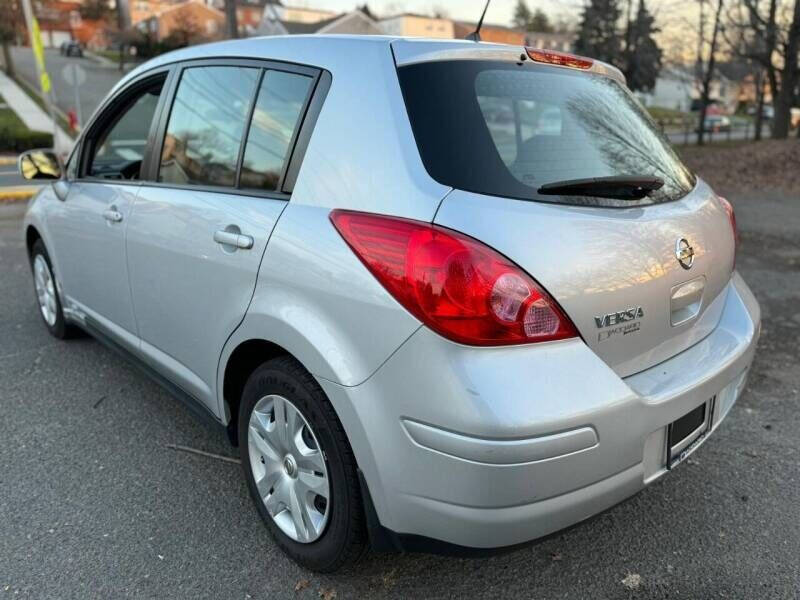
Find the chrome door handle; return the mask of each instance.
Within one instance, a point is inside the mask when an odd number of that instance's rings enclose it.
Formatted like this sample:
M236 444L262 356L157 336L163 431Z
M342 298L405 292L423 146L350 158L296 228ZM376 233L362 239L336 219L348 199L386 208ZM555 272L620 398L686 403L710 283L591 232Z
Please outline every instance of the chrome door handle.
M242 249L251 249L254 244L254 240L251 236L224 230L219 230L215 232L213 237L215 242L223 245L230 246Z
M122 213L115 209L109 209L102 212L103 216L107 221L112 222L120 222L124 219Z

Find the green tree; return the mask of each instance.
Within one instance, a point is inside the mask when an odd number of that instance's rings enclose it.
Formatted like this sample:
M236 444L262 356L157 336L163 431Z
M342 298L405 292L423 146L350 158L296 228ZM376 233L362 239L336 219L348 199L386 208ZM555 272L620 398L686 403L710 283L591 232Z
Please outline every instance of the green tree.
M621 12L617 0L590 0L590 2L583 10L575 44L575 52L619 66L623 63L622 53L623 49L622 41L617 25L620 19Z
M662 64L662 51L655 41L654 36L659 30L655 26L655 19L648 10L643 0L639 0L639 5L635 18L628 21L625 39L625 66L624 71L630 90L650 92L654 87Z
M536 9L526 28L528 31L535 32L551 33L555 30L546 13L545 13L540 9Z
M533 16L525 0L517 0L512 21L515 26L527 30Z

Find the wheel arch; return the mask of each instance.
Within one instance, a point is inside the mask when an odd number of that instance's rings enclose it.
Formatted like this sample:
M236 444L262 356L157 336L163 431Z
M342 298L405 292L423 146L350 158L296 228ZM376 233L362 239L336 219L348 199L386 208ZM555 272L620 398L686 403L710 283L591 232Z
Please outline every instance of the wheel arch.
M41 234L38 230L34 225L27 225L25 232L25 239L28 256L30 258L33 249L33 245L39 240L43 239Z
M231 444L238 447L238 411L242 393L248 378L258 366L271 359L281 356L291 356L297 360L292 354L278 344L259 338L252 338L240 342L233 350L228 357L223 370L222 392L228 436Z

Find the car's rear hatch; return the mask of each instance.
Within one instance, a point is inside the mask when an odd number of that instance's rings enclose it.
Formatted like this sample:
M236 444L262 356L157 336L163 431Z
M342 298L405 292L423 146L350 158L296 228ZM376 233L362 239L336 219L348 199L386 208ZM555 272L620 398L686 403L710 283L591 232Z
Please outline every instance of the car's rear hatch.
M455 189L444 199L434 221L468 234L504 253L532 275L561 304L588 345L622 377L649 368L701 340L717 325L733 264L735 239L727 213L710 188L688 172L624 85L606 75L520 60L526 49L500 46L469 46L455 45L445 51L401 41L394 46L400 82L417 144L426 169L434 179ZM570 191L555 195L543 194L540 186L589 178L622 176L657 177L664 187L637 199L610 197L607 189L594 195Z

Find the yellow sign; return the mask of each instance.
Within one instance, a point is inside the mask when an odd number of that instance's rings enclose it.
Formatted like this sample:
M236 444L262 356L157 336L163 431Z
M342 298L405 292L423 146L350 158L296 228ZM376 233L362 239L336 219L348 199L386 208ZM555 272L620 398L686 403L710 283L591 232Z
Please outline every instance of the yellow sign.
M41 74L40 79L40 85L43 93L49 93L51 86L49 76L46 71L44 56L44 50L38 21L34 16L32 24L33 34L32 47L39 70Z

